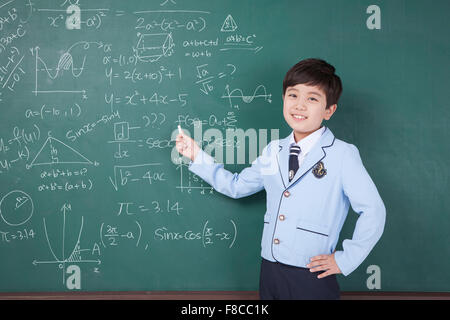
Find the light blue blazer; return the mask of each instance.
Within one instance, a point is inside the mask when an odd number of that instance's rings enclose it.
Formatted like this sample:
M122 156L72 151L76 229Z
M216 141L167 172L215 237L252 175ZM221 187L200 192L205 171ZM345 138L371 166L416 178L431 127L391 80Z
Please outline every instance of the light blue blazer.
M359 216L351 239L345 239L342 244L343 251L335 251L335 260L342 273L346 276L356 269L367 256L383 233L386 213L385 207L375 185L363 165L357 147L335 138L332 132L327 127L319 140L307 155L291 182L288 180L289 136L283 139L271 141L264 149L261 155L248 167L238 173L232 173L224 168L223 164L215 163L214 159L204 151L200 151L194 160L189 162L189 170L203 179L217 191L233 198L245 197L265 189L267 196L267 210L264 216L264 226L261 244L261 256L267 260L305 268L313 256L333 253L350 206Z

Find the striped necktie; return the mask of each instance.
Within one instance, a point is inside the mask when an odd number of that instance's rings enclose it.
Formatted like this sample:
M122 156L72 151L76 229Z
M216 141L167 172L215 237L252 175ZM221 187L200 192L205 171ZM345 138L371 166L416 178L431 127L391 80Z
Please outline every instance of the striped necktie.
M290 146L289 163L289 183L293 179L299 167L298 161L298 157L301 151L300 147L298 145L294 144Z

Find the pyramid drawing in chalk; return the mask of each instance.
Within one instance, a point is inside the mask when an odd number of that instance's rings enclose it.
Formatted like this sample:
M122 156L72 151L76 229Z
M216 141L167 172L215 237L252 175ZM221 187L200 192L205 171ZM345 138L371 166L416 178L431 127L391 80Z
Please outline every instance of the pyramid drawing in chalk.
M57 139L49 136L42 147L39 151L36 156L31 163L32 164L25 166L29 169L34 166L42 165L63 164L82 164L97 165L82 155L76 150Z
M229 14L225 20L221 28L221 32L230 32L234 31L238 28L236 23L231 15Z

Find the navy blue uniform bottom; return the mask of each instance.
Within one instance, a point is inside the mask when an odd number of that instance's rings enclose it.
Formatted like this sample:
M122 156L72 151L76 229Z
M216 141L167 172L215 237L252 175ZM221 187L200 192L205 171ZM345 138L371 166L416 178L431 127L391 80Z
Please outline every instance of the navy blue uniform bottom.
M336 300L340 299L340 289L335 275L331 275L321 279L316 278L322 272L310 272L309 269L286 265L278 262L271 262L262 258L260 277L260 289L259 294L261 300L324 300Z

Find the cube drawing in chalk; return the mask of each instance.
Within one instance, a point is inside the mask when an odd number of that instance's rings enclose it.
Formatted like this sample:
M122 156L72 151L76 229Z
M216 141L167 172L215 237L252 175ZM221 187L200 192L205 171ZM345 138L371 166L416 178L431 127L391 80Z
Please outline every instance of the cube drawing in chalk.
M174 51L173 48L175 46L173 40L171 33L162 33L160 34L139 34L140 37L136 47L137 53L140 59L147 62L153 62L157 61L163 56L167 57L172 55Z

